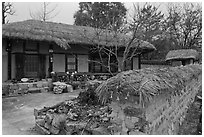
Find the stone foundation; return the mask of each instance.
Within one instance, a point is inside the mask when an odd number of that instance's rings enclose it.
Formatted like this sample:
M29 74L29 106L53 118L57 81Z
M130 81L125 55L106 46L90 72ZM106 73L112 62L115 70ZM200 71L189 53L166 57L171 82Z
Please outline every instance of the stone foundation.
M6 96L11 96L15 95L13 96L20 94L31 93L36 91L43 92L47 92L51 90L52 86L52 82L51 81L47 81L45 80L43 81L34 82L28 83L2 83L2 94Z

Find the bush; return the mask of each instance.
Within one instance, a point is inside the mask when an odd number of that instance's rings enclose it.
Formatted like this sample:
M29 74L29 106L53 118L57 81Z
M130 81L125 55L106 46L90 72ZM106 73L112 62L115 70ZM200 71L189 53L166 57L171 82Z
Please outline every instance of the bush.
M80 103L82 104L95 105L100 104L99 101L98 97L95 92L95 90L97 87L97 85L89 85L87 89L84 91L79 93L79 94L78 98Z

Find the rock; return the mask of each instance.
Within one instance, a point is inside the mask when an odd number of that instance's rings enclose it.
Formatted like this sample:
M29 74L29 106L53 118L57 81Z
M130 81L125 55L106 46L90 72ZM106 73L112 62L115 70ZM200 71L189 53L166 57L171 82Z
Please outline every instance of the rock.
M51 124L50 124L46 122L45 121L44 127L49 130L51 128Z
M97 127L99 128L95 128L92 130L91 131L93 135L109 135L109 133L107 129L103 127Z
M45 123L44 119L37 119L36 122L38 125L43 126L45 125Z
M44 119L47 124L51 124L52 121L54 117L53 114L47 113L45 119Z
M68 85L63 82L58 82L60 81L56 82L53 82L53 85L57 86L61 85L62 86L66 86Z
M65 87L59 86L55 86L53 90L53 91L55 94L59 94L63 92L63 88Z
M38 81L37 83L37 87L40 88L44 87L43 86L43 82L42 81Z
M52 121L52 126L53 126L58 129L61 129L65 127L66 121L66 115L64 114L59 114L61 115L56 114L55 116L54 114L54 117Z
M125 126L129 129L133 129L134 128L134 124L132 120L130 119L132 118L127 118L126 116L125 121Z
M49 135L50 133L48 130L41 126L36 123L35 126L35 130L39 132L41 134L45 135Z
M131 131L130 130L129 135L147 135L145 133L138 131Z
M109 121L109 118L105 117L101 120L105 121Z
M131 117L131 121L134 123L138 122L139 120L139 118L135 117Z
M6 84L7 83L2 83L2 94L7 95L9 94L9 84L8 83Z
M72 86L67 84L67 92L73 92L73 87Z
M57 135L59 132L61 130L53 126L51 126L50 130L49 130L52 134Z

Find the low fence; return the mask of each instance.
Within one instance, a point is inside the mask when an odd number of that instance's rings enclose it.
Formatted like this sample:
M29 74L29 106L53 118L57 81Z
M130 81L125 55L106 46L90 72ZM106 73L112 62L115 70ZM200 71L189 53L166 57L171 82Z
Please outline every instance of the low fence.
M112 118L120 134L178 134L179 125L181 125L184 119L189 105L193 102L196 95L201 88L202 82L202 72L201 65L187 65L189 66L172 67L168 68L152 69L150 68L146 69L124 72L108 80L100 86L97 90L97 92L101 101L106 102L107 100L111 100L111 106L113 110L112 114Z
M45 80L34 82L22 82L12 83L10 82L6 83L2 83L2 95L5 96L15 96L20 94L24 94L26 93L35 91L36 92L45 92L50 91L50 90L52 87L52 83L51 79L47 79L49 80Z

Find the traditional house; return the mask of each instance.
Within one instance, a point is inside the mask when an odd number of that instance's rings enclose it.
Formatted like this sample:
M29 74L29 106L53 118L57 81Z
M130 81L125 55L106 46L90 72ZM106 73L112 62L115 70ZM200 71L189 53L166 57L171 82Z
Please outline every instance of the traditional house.
M166 54L166 59L167 63L168 61L170 62L172 66L178 66L182 65L193 64L198 58L198 52L196 50L190 49L181 49L179 50L175 50L169 51L167 55Z
M52 72L70 72L74 71L88 73L86 72L97 73L103 73L108 72L101 65L89 60L98 60L99 58L98 54L91 52L91 47L98 45L108 47L118 45L118 49L122 51L124 50L124 42L128 40L128 36L120 34L119 38L115 38L115 35L111 35L110 30L109 33L105 33L105 30L96 31L96 29L89 27L70 25L58 23L50 22L45 22L34 20L26 20L26 21L10 23L2 26L2 82L11 79L20 79L24 77L31 78L42 78L49 77ZM155 50L155 47L151 44L147 42L140 40L140 43L137 49L141 53L149 52ZM133 57L133 59L125 66L129 69L136 69L140 68L140 55ZM137 45L138 41L131 43Z

